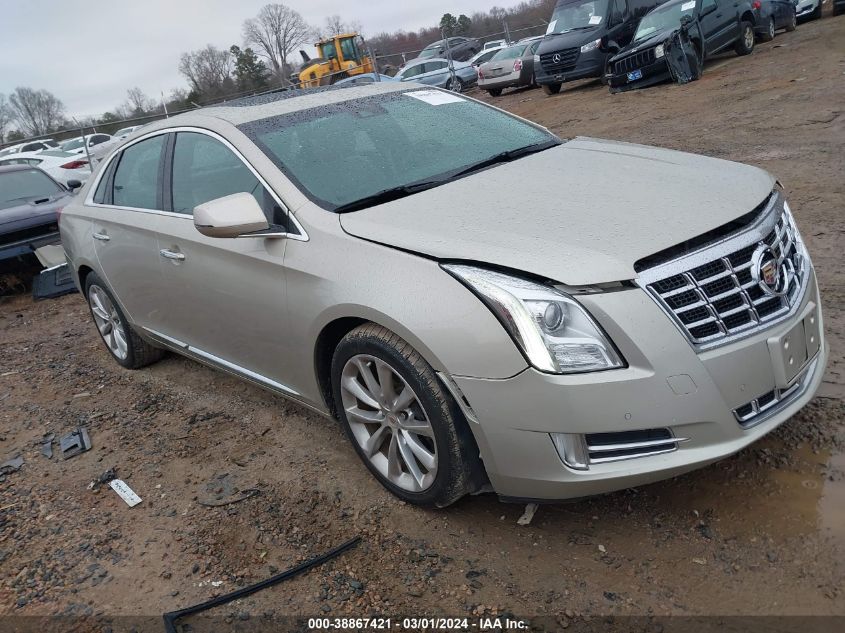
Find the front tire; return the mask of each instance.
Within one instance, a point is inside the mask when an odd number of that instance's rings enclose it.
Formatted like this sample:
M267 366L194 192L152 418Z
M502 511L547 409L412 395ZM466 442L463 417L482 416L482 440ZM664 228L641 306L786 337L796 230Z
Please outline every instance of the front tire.
M92 316L101 338L114 360L127 369L137 369L153 363L162 358L164 351L149 344L139 337L132 329L111 292L95 273L90 272L85 279L85 294Z
M502 92L502 88L497 88L493 89L489 89L488 92L492 97L497 97L501 96Z
M367 467L383 486L404 501L425 507L446 507L474 489L473 480L478 468L477 452L456 404L440 383L433 369L408 343L383 327L370 323L355 328L340 341L333 355L331 371L333 395L339 417L354 448Z
M464 89L464 85L460 78L454 77L448 82L447 89L456 93L462 93Z
M546 95L552 95L557 94L560 92L562 85L561 83L554 83L550 84L545 84L542 86L543 90Z
M774 39L776 30L774 17L770 17L767 27L766 32L760 35L760 40L764 42L768 42Z
M788 32L792 32L796 30L797 26L797 21L796 12L794 8L791 14L790 20L784 29Z
M751 54L753 52L755 40L753 25L747 21L743 21L741 27L741 35L735 46L735 50L736 54L742 56Z
M810 16L811 19L820 19L822 16L822 1L824 0L819 0L817 7L814 9Z

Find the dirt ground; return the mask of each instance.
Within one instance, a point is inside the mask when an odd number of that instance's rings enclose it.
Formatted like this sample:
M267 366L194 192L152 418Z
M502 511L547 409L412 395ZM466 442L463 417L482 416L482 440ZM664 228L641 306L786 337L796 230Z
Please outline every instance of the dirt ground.
M643 616L637 630L663 630L673 622L661 616L812 615L840 616L839 620L812 620L822 630L844 630L845 610L845 267L845 18L826 17L760 46L749 59L726 55L710 62L701 81L612 96L594 81L574 84L552 98L537 90L523 90L492 100L498 105L543 124L563 137L583 135L665 146L758 165L780 177L814 260L821 286L831 358L822 390L812 404L766 439L713 466L673 480L597 498L540 507L530 527L517 526L522 506L501 504L493 494L466 499L444 511L425 511L401 503L381 488L360 463L336 424L242 382L174 355L140 372L125 371L108 357L79 294L35 303L26 295L0 301L0 461L22 454L23 468L0 478L0 616L71 616L61 630L117 630L121 616L136 616L152 630L162 630L159 615L253 583L360 534L361 545L315 571L217 610L219 631L247 623L274 623L280 631L289 615L319 616L516 614L547 630L606 625L605 616ZM94 449L67 462L41 455L44 434L63 434L82 424L88 428ZM131 510L109 487L89 489L89 482L113 468L144 500ZM252 489L256 496L223 506L203 505L235 500ZM789 630L789 621L779 618L777 630ZM742 621L737 630L749 630L753 621Z

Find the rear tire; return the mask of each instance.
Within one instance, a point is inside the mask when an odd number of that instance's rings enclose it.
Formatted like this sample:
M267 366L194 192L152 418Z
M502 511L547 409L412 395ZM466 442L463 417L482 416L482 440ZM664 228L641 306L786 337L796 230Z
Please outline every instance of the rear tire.
M785 28L786 32L792 32L796 30L797 26L797 21L796 12L794 7L789 21Z
M776 30L774 17L770 17L767 27L766 32L760 35L760 41L767 42L774 40Z
M462 93L464 89L464 85L461 79L457 77L450 80L447 86L447 89L453 92Z
M501 96L502 92L502 88L497 88L493 89L489 89L488 92L492 97L497 97Z
M819 0L819 2L817 6L814 10L810 15L810 19L820 19L822 16L822 4L823 0Z
M331 373L333 395L339 419L356 452L370 471L387 490L406 502L428 507L445 507L478 488L476 476L481 471L474 442L455 402L439 381L433 369L409 344L395 334L376 324L368 323L353 330L340 341L333 355Z
M84 293L89 305L92 316L101 338L113 359L126 369L137 369L151 364L161 359L165 352L161 349L152 346L138 336L132 329L114 297L103 281L93 271L86 276Z
M747 21L743 21L741 24L741 35L735 45L735 51L737 55L742 56L751 54L753 52L755 39L753 25Z
M542 86L543 90L546 95L552 95L557 94L560 92L562 85L561 83L554 83L550 84L545 84Z

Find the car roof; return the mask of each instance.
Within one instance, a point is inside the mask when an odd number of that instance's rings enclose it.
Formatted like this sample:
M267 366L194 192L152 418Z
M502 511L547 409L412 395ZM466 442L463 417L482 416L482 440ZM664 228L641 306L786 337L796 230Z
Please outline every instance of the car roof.
M38 167L30 165L0 165L0 174L17 171L32 170L38 170Z
M336 104L371 96L411 90L415 88L435 89L415 82L403 82L393 81L354 85L339 91L332 86L301 90L290 90L264 94L231 101L222 105L206 107L151 123L144 129L149 133L162 129L166 129L185 125L200 124L209 117L217 118L236 126L249 122L310 109L322 106Z

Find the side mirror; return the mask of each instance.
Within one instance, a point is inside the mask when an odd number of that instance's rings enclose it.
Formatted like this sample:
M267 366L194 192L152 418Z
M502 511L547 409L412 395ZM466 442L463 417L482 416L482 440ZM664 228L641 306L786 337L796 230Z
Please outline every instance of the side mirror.
M230 238L268 229L269 225L264 213L255 198L250 193L237 193L201 204L195 207L193 213L195 227L202 234L211 237Z
M82 186L82 182L76 179L72 179L67 181L67 187L69 191L74 192Z

